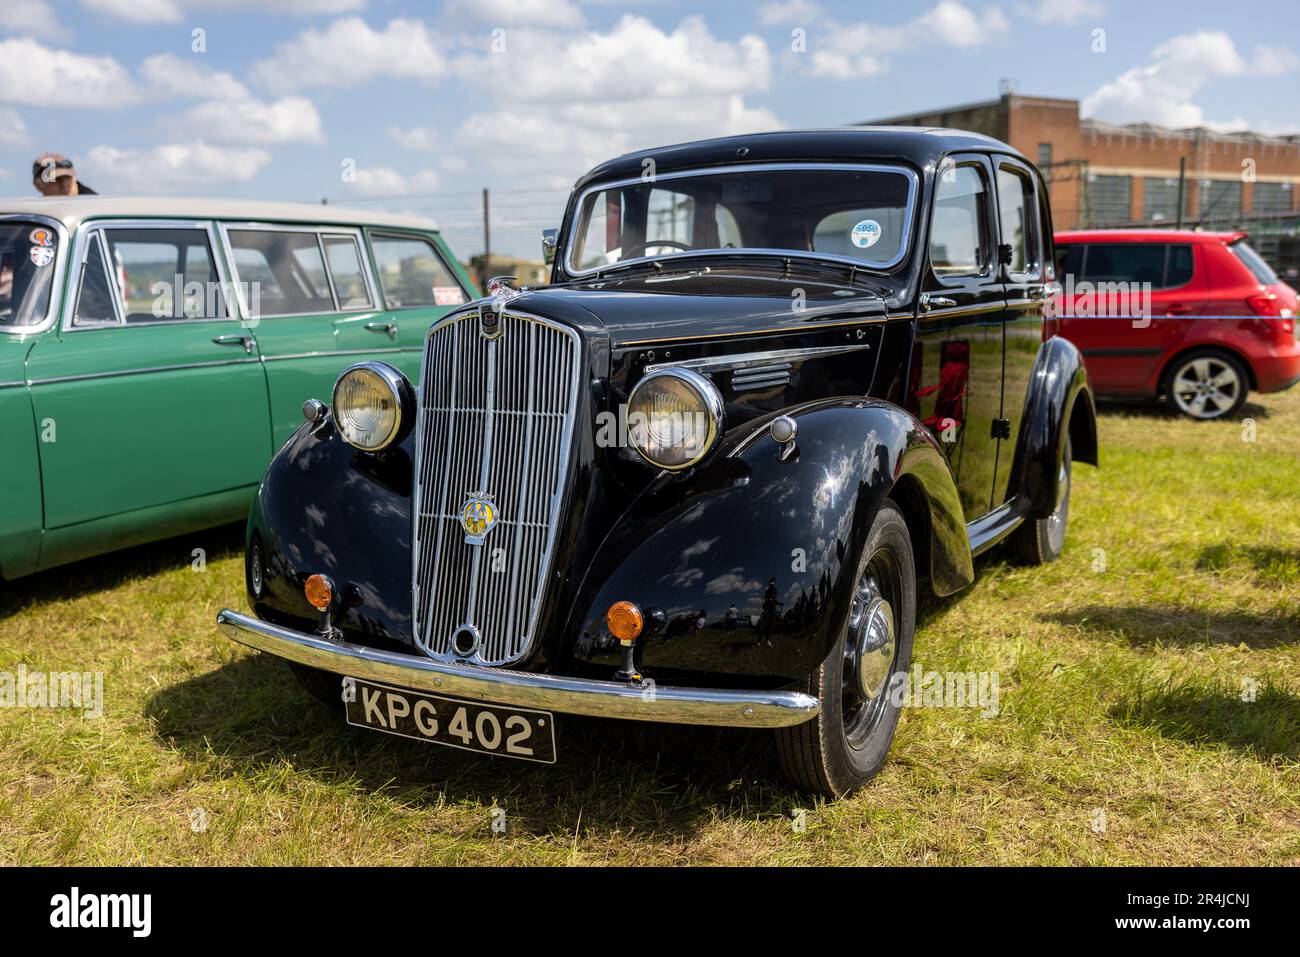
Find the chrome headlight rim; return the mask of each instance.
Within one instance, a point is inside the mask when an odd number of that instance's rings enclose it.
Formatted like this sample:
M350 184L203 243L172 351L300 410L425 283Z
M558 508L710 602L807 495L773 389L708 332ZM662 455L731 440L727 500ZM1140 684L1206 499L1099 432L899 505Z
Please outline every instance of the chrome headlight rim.
M643 388L661 378L670 377L684 381L701 399L708 422L708 434L699 452L693 457L681 463L663 463L655 460L637 445L629 433L628 444L644 462L655 468L671 472L681 472L695 467L709 459L716 450L725 429L725 404L718 388L709 378L693 370L683 367L664 367L647 374L638 381L629 394L627 403L630 415L638 394Z
M410 431L414 423L415 392L409 381L401 372L387 363L376 361L365 361L348 366L336 379L331 396L331 412L335 428L344 442L358 450L370 453L380 452L401 441ZM362 370L370 372L378 377L390 393L397 409L397 414L391 427L379 442L373 445L365 445L353 440L348 434L338 416L339 394L340 386L349 375Z

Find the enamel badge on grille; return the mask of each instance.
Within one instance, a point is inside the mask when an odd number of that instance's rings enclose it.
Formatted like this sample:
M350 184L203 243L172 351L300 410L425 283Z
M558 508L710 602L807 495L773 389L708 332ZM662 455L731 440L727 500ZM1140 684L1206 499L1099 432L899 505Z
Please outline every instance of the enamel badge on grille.
M461 509L461 523L465 531L465 543L473 545L481 544L486 535L497 522L497 510L492 496L485 492L476 492L471 494Z

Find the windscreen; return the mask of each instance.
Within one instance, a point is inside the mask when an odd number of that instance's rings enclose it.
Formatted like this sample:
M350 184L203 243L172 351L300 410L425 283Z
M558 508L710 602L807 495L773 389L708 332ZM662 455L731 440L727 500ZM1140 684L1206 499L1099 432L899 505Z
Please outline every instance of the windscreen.
M847 168L826 166L739 169L668 176L589 190L581 198L568 253L570 272L588 272L622 262L702 251L785 251L857 261L867 267L886 268L900 261L906 252L915 180L907 171L895 167Z
M58 233L51 227L34 221L0 220L0 330L37 325L43 322L49 309L58 250Z

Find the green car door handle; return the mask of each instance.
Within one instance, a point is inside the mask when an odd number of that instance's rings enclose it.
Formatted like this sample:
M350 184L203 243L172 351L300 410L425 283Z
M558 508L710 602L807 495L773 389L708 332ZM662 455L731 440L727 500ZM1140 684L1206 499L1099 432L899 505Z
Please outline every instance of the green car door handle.
M242 345L246 354L252 354L254 346L254 340L251 336L231 335L223 335L212 338L212 342L219 345Z
M384 332L391 337L395 336L398 330L396 324L390 321L377 321L365 323L365 328L371 331L380 332Z

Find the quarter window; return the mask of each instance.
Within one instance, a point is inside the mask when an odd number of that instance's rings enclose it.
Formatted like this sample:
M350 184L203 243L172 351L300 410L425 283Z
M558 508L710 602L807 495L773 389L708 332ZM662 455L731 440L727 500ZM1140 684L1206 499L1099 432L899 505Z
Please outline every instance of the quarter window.
M936 275L947 278L984 275L990 262L988 237L990 233L987 215L987 191L984 177L976 166L966 165L947 170L940 175L931 226L930 255L932 266Z
M252 283L258 283L256 300L260 301L260 315L269 316L334 312L335 308L318 239L316 233L273 229L230 229L228 235L238 277L251 296Z
M1012 253L1009 272L1014 275L1036 275L1039 270L1037 247L1038 239L1033 216L1034 205L1033 188L1028 177L1016 170L1006 167L1000 167L997 174L1001 231L1001 241L1011 247Z
M364 309L372 307L372 301L366 281L357 239L351 236L326 236L323 240L334 290L341 309Z
M74 322L75 326L97 326L118 323L112 292L109 285L107 266L99 233L93 233L90 238L80 280Z
M372 234L371 240L385 306L390 309L456 305L466 301L464 290L430 242L420 238L412 237Z

